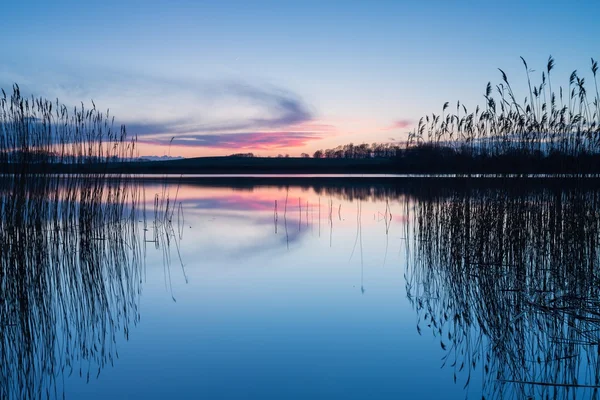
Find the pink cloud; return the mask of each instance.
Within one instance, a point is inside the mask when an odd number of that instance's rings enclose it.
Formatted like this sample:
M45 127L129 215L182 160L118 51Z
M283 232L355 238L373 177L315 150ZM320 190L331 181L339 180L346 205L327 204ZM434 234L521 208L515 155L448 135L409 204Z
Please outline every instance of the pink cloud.
M308 142L322 139L324 134L317 132L243 132L240 133L206 134L178 136L174 138L172 144L176 146L202 147L209 148L247 150L266 150L271 149L300 147L305 146ZM143 142L158 145L165 145L169 144L169 140L164 139L160 140L149 140Z
M296 148L306 146L309 142L319 140L336 135L337 131L335 126L315 121L309 121L290 125L280 130L274 131L270 130L250 132L191 133L176 135L171 143L171 137L163 136L150 136L142 137L139 141L145 144L163 146L168 145L186 147L235 150L272 150L290 148Z
M400 129L405 129L409 127L413 124L413 121L408 119L401 119L396 121L391 125L381 129L384 131L388 131Z

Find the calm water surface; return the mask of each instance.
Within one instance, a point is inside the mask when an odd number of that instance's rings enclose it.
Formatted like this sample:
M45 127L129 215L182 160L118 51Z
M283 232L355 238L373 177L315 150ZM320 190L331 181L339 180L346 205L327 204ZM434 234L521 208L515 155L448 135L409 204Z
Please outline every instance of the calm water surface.
M103 243L94 251L111 253L103 263L114 263L109 272L101 272L79 286L60 284L45 311L66 316L49 322L58 332L30 348L8 347L9 335L4 336L3 379L14 385L38 385L40 397L86 398L328 399L449 398L587 398L596 395L599 317L598 274L598 191L459 190L428 187L408 190L390 185L379 187L212 187L203 185L147 183L143 185L126 235L104 233L94 243ZM133 254L119 260L111 245L123 240L122 253ZM36 331L35 321L46 318L33 312L31 333ZM28 356L23 364L5 357ZM97 293L83 301L79 291ZM106 311L98 312L96 304L106 304ZM25 372L28 362L35 373Z

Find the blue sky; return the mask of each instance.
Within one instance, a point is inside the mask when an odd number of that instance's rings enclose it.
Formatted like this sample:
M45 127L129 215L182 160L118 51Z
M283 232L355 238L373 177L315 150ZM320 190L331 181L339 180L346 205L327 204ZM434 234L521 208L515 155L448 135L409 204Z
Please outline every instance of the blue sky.
M508 1L504 2L382 1L311 1L293 2L271 1L106 1L100 2L70 1L3 3L0 19L0 86L6 89L15 81L29 93L58 99L70 105L93 100L101 108L107 108L141 138L143 152L162 155L171 136L176 136L171 152L188 156L232 153L239 149L265 155L288 153L293 155L339 144L395 140L402 140L408 128L424 114L439 111L444 101L480 104L487 81L500 82L498 68L504 69L516 88L523 87L526 78L519 56L525 57L532 68L542 70L550 53L556 60L554 83L567 83L570 72L575 69L587 76L591 57L600 58L600 42L595 31L600 10L599 1Z

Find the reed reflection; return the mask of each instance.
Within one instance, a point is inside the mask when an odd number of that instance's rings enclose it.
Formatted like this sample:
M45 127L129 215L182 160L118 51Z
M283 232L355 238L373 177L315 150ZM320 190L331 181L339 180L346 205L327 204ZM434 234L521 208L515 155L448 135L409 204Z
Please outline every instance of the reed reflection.
M483 374L483 394L485 398L597 398L600 381L600 291L599 287L600 259L597 249L600 230L599 191L595 189L565 189L509 190L481 189L432 191L415 201L407 234L412 234L412 247L408 253L407 294L418 315L417 329L421 335L431 333L438 338L444 353L443 366L453 372L455 381L463 382L466 389L474 373Z
M99 375L107 364L113 364L118 356L116 343L119 337L127 339L131 328L139 319L139 301L143 258L138 237L135 205L139 192L135 186L103 180L15 175L1 179L0 210L3 216L0 225L0 398L7 399L62 397L64 377L75 373L88 380Z

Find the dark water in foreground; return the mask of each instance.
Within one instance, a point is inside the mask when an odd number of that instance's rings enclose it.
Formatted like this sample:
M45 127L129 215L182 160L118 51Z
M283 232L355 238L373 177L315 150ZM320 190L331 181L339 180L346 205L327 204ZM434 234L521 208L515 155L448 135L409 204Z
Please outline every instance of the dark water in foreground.
M600 301L598 241L600 237L600 190L569 188L454 189L427 186L408 190L393 185L317 187L213 187L190 184L147 183L131 190L134 208L128 199L121 208L106 208L99 218L96 204L81 202L31 219L16 214L12 196L2 195L4 219L0 242L2 250L0 345L3 397L112 398L302 399L429 398L594 398L599 384ZM118 201L103 193L102 204ZM69 211L89 216L75 221Z

